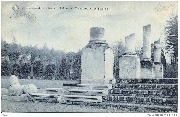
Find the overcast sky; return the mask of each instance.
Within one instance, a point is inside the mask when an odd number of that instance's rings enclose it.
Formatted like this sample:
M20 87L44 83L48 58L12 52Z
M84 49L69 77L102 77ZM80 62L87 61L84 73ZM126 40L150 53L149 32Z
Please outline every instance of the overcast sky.
M172 13L177 15L177 8L178 2L1 2L2 8L2 16L1 14L2 20L1 33L2 39L7 41L7 42L11 43L14 37L18 44L25 45L36 45L41 48L45 43L49 48L53 48L57 50L62 50L67 52L72 51L76 52L87 44L90 38L90 27L101 27L105 28L105 34L104 39L106 39L109 44L114 44L114 42L120 41L124 42L124 38L130 34L135 32L136 41L138 46L142 46L143 33L143 26L150 24L152 25L152 42L160 38L163 39L163 30L167 20ZM103 10L96 10L99 8L103 8ZM59 9L63 7L66 9ZM39 8L41 9L34 9Z

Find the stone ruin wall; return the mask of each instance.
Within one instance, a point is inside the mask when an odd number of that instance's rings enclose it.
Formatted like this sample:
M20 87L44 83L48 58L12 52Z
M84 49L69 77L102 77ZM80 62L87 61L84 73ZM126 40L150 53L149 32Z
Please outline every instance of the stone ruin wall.
M151 25L146 25L148 26L143 26L143 58L141 61L135 50L136 47L135 42L135 33L129 35L129 36L125 37L125 52L123 56L119 58L119 78L126 79L131 79L138 78L136 79L145 78L163 78L163 66L161 62L161 48L160 44L155 44L154 55L154 61L151 60L151 30ZM99 83L103 84L103 83L105 79L104 78L111 76L113 80L114 77L112 76L113 72L109 67L112 69L113 65L112 60L114 60L114 57L113 52L108 56L112 56L107 58L105 52L109 47L103 37L104 35L105 29L103 28L98 27L94 27L90 29L90 40L86 47L84 48L83 49L81 58L82 62L81 65L82 63L81 70L82 68L81 81L84 83L95 80L91 83L96 83L94 82L96 79L98 84ZM105 60L105 58L109 59L111 60ZM109 62L109 64L108 65L105 63Z

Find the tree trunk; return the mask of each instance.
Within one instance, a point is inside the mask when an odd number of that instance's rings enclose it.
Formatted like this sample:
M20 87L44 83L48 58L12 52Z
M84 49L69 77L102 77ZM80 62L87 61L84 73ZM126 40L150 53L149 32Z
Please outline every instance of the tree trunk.
M33 70L33 65L31 63L31 65L30 78L33 79L34 79L33 73L34 75Z

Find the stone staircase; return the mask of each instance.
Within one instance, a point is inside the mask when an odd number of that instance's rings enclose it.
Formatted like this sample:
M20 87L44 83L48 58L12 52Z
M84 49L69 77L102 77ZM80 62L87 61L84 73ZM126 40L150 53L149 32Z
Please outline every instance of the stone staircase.
M71 102L86 102L91 103L89 102L99 103L103 101L103 97L108 95L109 89L112 89L112 84L104 85L99 85L83 84L77 84L77 86L73 86L65 89L67 89L67 90L64 94L63 99L66 103ZM66 86L68 86L67 84Z
M178 98L178 79L174 78L167 78L165 79L117 79L115 84L114 84L112 89L109 91L109 95L102 101L104 101L108 103L113 103L117 105L117 104L129 106L138 106L144 107L150 109L156 109L160 110L164 109L164 111L162 112L168 111L177 112Z
M105 108L110 107L122 109L123 108L137 112L177 112L178 108L178 79L176 78L166 78L162 79L116 79L116 84L101 85L79 84L64 84L63 87L63 92L62 89L54 88L49 88L46 90L50 93L60 94L63 95L63 99L59 99L64 102L62 103L71 104L80 104L92 106ZM60 98L62 98L61 95Z

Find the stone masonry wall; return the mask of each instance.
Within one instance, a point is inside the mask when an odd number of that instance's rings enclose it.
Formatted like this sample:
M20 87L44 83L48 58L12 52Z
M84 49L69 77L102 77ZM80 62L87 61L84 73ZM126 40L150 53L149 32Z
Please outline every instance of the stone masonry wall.
M113 87L109 92L109 95L103 100L111 103L113 103L123 105L128 105L132 106L137 105L144 107L143 106L150 110L150 112L153 112L153 109L156 109L156 111L161 112L177 112L178 104L178 79L173 78L169 79L165 78L167 79L117 79L116 82Z

